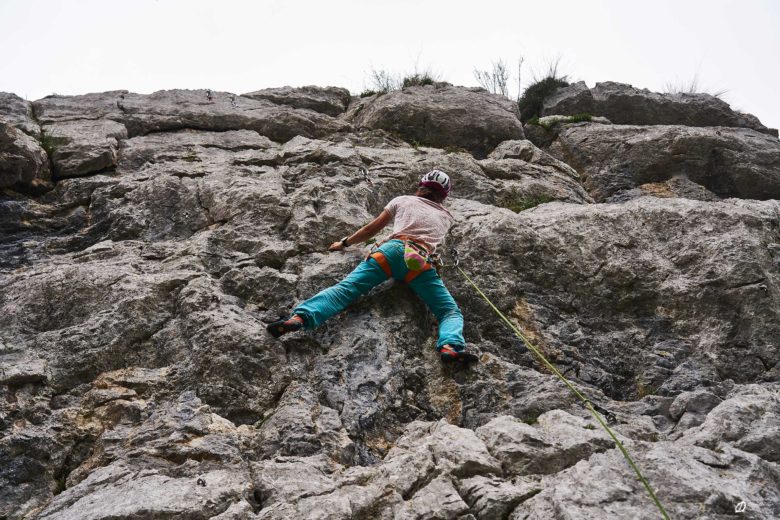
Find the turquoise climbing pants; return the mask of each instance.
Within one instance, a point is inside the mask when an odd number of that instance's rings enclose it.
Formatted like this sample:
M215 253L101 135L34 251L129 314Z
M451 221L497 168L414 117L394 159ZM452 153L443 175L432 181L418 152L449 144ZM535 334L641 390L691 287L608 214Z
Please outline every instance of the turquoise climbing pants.
M359 297L387 279L387 276L375 259L370 258L361 263L345 278L337 284L326 289L298 305L293 312L303 317L305 329L312 329L317 327L331 317L344 309ZM409 286L425 303L437 319L439 326L439 333L437 348L447 344L457 348L466 346L462 333L463 325L463 316L457 304L445 286L435 269L431 269L423 272L410 282ZM404 243L400 240L390 240L378 248L386 256L394 278L402 280L409 271L404 262Z

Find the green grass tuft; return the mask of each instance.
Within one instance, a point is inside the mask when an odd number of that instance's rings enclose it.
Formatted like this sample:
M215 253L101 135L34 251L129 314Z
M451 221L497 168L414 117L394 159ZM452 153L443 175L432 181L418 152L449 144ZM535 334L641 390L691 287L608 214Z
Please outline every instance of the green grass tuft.
M551 202L555 200L553 197L547 195L525 196L521 195L514 187L511 190L498 199L496 205L513 211L517 213L530 209L544 203Z
M530 415L521 419L524 423L529 425L533 425L538 423L538 415Z
M414 72L408 74L404 76L390 72L386 70L371 70L369 81L369 86L361 93L360 97L366 97L377 94L384 94L413 86L432 85L439 81L438 75L435 74L428 69L421 71L415 66Z
M422 73L415 73L408 76L404 77L402 81L401 86L403 88L414 86L433 85L436 81L427 71Z
M578 114L571 115L568 122L570 123L583 122L588 122L592 120L592 116L589 114L585 113L582 113Z
M50 134L42 133L41 140L41 147L45 150L50 158L56 151L58 147L58 143L56 138Z

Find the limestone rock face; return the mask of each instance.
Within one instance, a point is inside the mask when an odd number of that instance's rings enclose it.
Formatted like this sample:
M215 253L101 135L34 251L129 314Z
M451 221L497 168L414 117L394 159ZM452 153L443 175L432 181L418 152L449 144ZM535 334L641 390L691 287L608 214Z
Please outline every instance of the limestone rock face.
M624 125L682 125L696 127L720 126L749 128L777 137L778 133L777 129L770 129L761 124L755 116L734 111L725 101L709 94L669 93L664 94L652 92L646 89L639 89L627 84L612 82L597 83L593 89L589 89L584 82L579 82L566 87L562 87L544 101L542 115L570 115L586 113L596 116L604 116L614 123Z
M502 141L523 138L523 132L516 105L504 97L488 93L482 89L431 85L412 87L378 96L367 103L354 118L354 126L380 129L399 134L409 141L441 148L463 148L482 158Z
M36 138L40 138L40 128L37 122L35 121L31 103L11 93L0 92L0 121L13 126L27 134Z
M187 129L196 129L212 131L253 130L276 141L286 141L296 136L318 137L347 130L350 125L332 117L309 110L301 110L261 99L257 100L226 93L203 90L171 90L142 95L121 91L73 96L51 96L35 102L33 106L44 132L53 141L52 159L57 177L65 177L92 174L116 167L116 149L119 139L159 132Z
M553 155L574 167L583 178L583 184L596 201L605 201L624 192L649 183L664 182L679 176L705 188L719 197L734 197L764 200L780 198L780 140L754 130L722 127L701 128L682 126L636 126L581 123L562 128L548 151Z
M772 519L780 517L778 423L780 400L780 218L774 150L768 136L750 129L563 124L553 146L544 151L517 134L504 138L486 130L474 155L454 147L411 144L386 129L358 128L357 120L388 96L408 96L419 116L446 121L442 106L458 107L485 127L502 128L512 111L483 92L453 87L424 87L364 100L337 118L292 104L207 91L169 91L143 96L122 91L38 100L28 113L41 132L25 134L18 101L0 125L15 155L1 155L0 186L0 517L16 520L179 518L231 520L332 519L659 518L658 512L611 439L560 381L514 338L456 269L444 267L440 274L464 312L466 340L481 362L469 368L443 365L434 352L436 321L407 287L386 281L320 328L273 339L264 327L303 299L340 280L365 258L366 246L328 254L327 245L368 222L395 196L412 193L421 175L435 167L450 173L454 191L445 204L457 219L443 250L458 248L461 267L545 356L597 405L640 466L672 518L728 517L744 501L748 518ZM412 130L479 140L478 126L462 133L409 121ZM56 173L49 190L21 189L45 175L50 160Z
M0 188L12 187L20 189L40 189L48 187L51 177L47 155L36 140L9 124L0 121Z
M243 94L243 97L260 100L267 100L277 104L290 106L294 108L308 109L335 117L345 112L351 100L351 95L347 89L335 87L306 86L297 88L285 87L265 89Z
M123 124L107 119L81 120L58 122L44 126L45 134L52 144L49 152L58 177L72 177L95 173L113 169L116 165L118 144L120 139L127 138L127 129Z

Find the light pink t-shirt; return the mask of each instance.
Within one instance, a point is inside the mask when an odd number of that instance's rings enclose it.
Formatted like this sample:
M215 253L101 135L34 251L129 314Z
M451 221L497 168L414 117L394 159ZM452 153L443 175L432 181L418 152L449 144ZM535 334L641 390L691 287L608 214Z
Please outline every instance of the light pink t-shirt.
M440 204L421 197L408 195L393 198L384 209L394 218L393 231L388 240L404 235L416 238L429 248L431 254L435 251L437 246L443 242L446 235L455 220L451 213Z

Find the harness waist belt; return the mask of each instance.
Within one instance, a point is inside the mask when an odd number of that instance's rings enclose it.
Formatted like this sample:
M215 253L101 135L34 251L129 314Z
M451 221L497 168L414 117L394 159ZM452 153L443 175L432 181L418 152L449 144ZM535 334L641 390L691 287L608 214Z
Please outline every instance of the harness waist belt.
M391 268L389 262L383 252L377 251L370 254L368 258L373 258L379 265L388 278L393 278ZM418 276L424 272L433 268L433 266L428 262L426 262L421 270L409 270L405 277L400 281L405 284L409 284Z
M418 238L406 235L400 235L388 239L382 242L383 243L387 242L391 240L395 240L408 241L423 248L427 253L431 253L427 244L424 243L420 240Z

